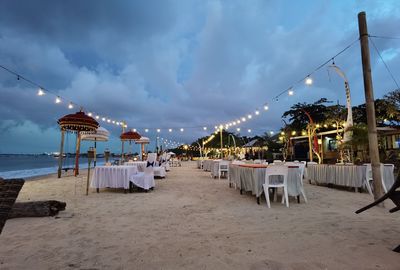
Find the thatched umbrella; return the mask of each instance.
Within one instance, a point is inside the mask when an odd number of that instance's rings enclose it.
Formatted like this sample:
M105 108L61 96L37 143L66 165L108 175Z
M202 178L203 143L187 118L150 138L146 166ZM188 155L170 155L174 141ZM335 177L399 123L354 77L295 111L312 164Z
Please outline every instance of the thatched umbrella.
M143 162L144 156L144 146L145 144L149 144L150 143L150 139L147 137L141 137L140 139L136 140L135 141L136 144L141 144L141 159Z
M124 143L125 141L129 141L131 143L133 141L135 141L141 138L141 135L138 133L132 130L125 132L120 135L120 137L122 144L122 154L121 158L123 161L124 157Z
M81 134L82 132L87 133L94 133L99 126L99 123L93 118L87 115L82 111L80 111L74 114L69 114L64 116L57 121L59 125L61 130L61 141L59 163L58 174L58 178L61 178L62 160L64 140L64 135L65 131L70 131L76 133L77 137L76 146L75 171L75 176L79 175L79 158L80 148Z
M92 141L94 141L94 149L96 150L97 145L97 141L101 141L105 142L108 141L110 133L109 132L109 131L102 127L100 127L94 132L96 133L82 133L81 140ZM95 150L94 161L94 166L96 166L96 152Z

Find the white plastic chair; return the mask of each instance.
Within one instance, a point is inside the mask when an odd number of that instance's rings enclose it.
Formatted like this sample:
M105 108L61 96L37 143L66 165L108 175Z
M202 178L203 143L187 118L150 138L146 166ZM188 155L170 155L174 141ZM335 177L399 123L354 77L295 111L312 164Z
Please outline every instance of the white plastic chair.
M393 174L394 169L394 165L392 164L380 164L381 180L382 187L385 193L387 193L387 190L393 185L393 181L387 185L387 182L391 181L388 179L386 179L385 170L385 166L390 166L390 173ZM364 164L366 167L366 174L365 183L364 183L370 195L373 195L372 189L373 185L371 182L373 181L372 170L371 164L369 162L368 164Z
M304 175L305 171L305 168L306 164L302 162L300 162L296 165L299 166L300 172L300 177L301 189L301 193L303 197L305 202L307 203L307 199L305 193L303 182Z
M218 178L220 179L222 174L225 173L226 173L226 177L228 177L229 169L229 161L220 161L219 163L218 174Z
M286 207L289 207L288 192L287 187L288 171L288 167L286 166L268 166L270 167L266 168L265 183L264 182L263 187L268 207L269 209L270 207L269 188L276 188L283 187L282 203L286 202ZM283 177L283 181L271 181L270 177L272 176L281 176Z
M155 187L154 172L153 167L151 166L144 168L144 172L138 172L138 173L131 176L130 182L131 182L137 186L146 190L148 190L154 187Z

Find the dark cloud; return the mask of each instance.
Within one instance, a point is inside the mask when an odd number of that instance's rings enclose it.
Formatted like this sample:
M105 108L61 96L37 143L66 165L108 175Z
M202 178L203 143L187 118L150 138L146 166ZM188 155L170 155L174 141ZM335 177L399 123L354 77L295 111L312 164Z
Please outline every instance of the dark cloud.
M279 116L295 102L314 101L322 97L344 104L345 96L341 79L325 67L313 75L315 85L306 88L302 83L294 85L295 96L283 95L278 102L271 101L274 96L290 86L358 37L357 14L361 9L367 12L370 32L376 35L400 36L398 28L400 11L396 2L354 1L337 2L325 1L250 1L194 1L50 1L0 1L0 63L36 81L55 93L66 98L61 106L53 103L54 96L36 97L37 89L6 73L0 71L0 119L1 140L8 142L0 151L4 152L22 148L14 135L32 129L35 139L43 130L43 144L22 147L27 151L39 151L57 146L58 139L56 119L69 111L65 105L71 100L91 111L116 120L125 119L131 128L153 128L148 135L154 140L157 135L154 128L163 128L162 136L188 142L207 133L198 128L206 125L212 129L214 125L231 121L252 112L266 102L270 102L270 111L245 124L242 129L250 128L257 133L280 128L282 122ZM349 76L354 105L364 102L359 43L334 60ZM378 98L395 87L376 53L372 51L375 94ZM397 40L374 40L394 72L399 69L399 44ZM118 148L118 128L106 125L113 133L112 147ZM185 127L185 133L175 132L169 134L165 129Z

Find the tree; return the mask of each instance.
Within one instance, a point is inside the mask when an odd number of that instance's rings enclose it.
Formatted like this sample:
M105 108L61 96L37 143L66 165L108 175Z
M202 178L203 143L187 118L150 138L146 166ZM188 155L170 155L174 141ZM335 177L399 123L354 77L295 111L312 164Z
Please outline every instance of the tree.
M288 127L293 130L302 130L306 129L307 125L309 122L308 116L304 113L306 112L310 115L315 123L322 123L326 121L327 117L327 106L323 104L331 102L324 98L322 98L311 104L305 103L298 103L292 106L290 110L285 112L282 116L283 119L289 117L290 124L288 124Z

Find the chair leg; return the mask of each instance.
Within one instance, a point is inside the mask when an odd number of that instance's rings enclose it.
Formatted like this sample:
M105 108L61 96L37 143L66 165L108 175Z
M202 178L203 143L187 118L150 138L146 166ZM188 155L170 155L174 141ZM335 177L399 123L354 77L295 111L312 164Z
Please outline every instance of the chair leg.
M284 194L286 202L286 207L290 207L289 206L288 194L287 187L284 187Z
M267 185L263 184L263 187L266 200L268 208L271 208L270 203L269 193L269 189Z
M301 190L301 193L304 199L305 203L307 203L307 200L304 189L303 187Z
M369 193L369 194L373 196L373 194L371 186L369 180L366 180L365 184L367 189Z

